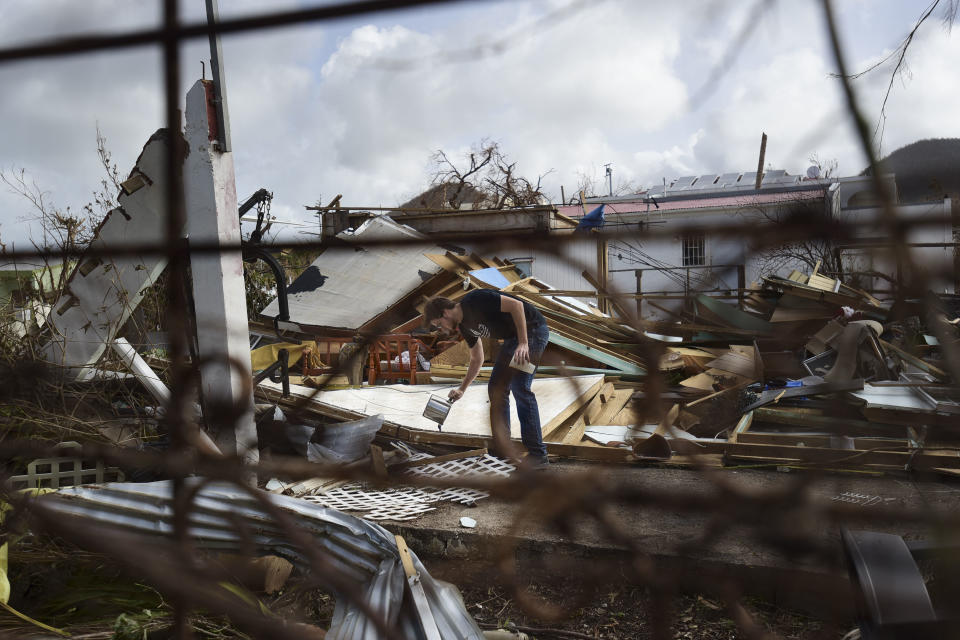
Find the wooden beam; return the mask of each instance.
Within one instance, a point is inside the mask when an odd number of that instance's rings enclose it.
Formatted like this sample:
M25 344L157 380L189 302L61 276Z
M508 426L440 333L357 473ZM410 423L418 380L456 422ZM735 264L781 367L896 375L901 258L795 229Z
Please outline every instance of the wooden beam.
M829 431L848 431L856 429L866 431L874 429L877 425L868 421L810 414L786 409L759 408L753 411L756 420L760 422L810 428Z
M937 378L943 381L949 380L949 374L941 369L917 357L890 343L883 340L878 340L885 350L891 350L908 363Z
M580 416L561 441L564 444L577 444L583 440L586 424L583 416Z
M372 467L375 475L380 478L386 478L388 476L383 454L382 448L375 444L371 443L370 448Z
M831 449L837 449L831 445L831 436L800 433L760 432L751 430L740 434L735 442L742 444L762 444L792 447L811 447ZM906 439L862 438L857 437L849 439L855 450L865 450L881 448L908 448L909 443Z
M556 331L551 331L549 342L606 365L623 372L638 375L646 373L645 369L634 363L613 355L606 351L594 346L586 345L563 335Z
M845 450L811 447L796 447L760 444L722 443L719 446L724 454L729 457L774 460L781 460L828 465L838 467L886 466L902 470L906 468L922 470L950 469L955 470L960 469L960 456L952 455L921 453L914 451L869 451ZM706 445L711 450L717 446Z
M609 399L603 403L601 411L595 417L595 421L590 424L596 425L609 425L614 418L627 404L630 400L633 394L633 389L614 389Z
M584 417L586 424L593 425L599 424L596 419L602 411L604 403L614 389L614 385L608 382L603 385L598 393L594 397L586 407Z
M541 431L545 439L548 435L552 435L554 431L564 424L567 419L571 417L579 411L593 399L603 384L602 378L595 383L575 401L569 405L546 424L542 425Z
M742 435L743 435L749 430L752 425L752 422L754 418L754 412L752 411L742 416L734 430L728 438L728 442L735 443L739 442Z

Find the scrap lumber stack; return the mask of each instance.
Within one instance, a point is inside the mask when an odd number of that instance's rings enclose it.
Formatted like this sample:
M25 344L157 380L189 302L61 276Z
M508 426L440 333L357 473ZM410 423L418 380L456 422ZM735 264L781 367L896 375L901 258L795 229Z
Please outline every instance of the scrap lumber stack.
M701 454L699 461L735 465L872 470L935 470L951 474L960 470L957 442L960 438L960 389L947 367L943 350L958 347L957 321L942 315L933 331L950 335L948 346L919 330L919 318L896 319L878 299L816 272L808 276L795 271L789 278L764 277L764 287L747 296L746 311L698 295L687 323L658 323L657 331L680 338L668 346L660 365L661 375L673 383L660 398L675 401L676 415L670 417L662 402L664 421L617 432L624 439L613 446L631 446L639 458L687 463L692 452ZM674 393L679 388L704 396L687 400ZM637 400L650 400L651 396L639 391ZM612 430L597 435L611 437Z

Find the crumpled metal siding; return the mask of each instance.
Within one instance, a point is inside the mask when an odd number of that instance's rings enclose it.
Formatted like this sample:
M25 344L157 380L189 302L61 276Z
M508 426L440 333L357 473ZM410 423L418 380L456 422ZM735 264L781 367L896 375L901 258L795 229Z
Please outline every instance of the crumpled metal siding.
M406 580L394 536L379 525L295 498L262 493L275 507L284 511L300 528L309 532L317 545L327 552L331 563L360 585L368 604L405 638L424 638L412 599L405 598ZM191 537L202 548L236 552L252 540L260 553L285 557L306 574L310 569L310 563L247 489L225 482L209 482L198 491L189 520ZM56 512L94 522L99 526L118 528L146 535L172 537L174 512L171 481L148 483L112 483L64 488L41 498L46 507ZM415 554L410 552L442 638L482 639L482 633L466 610L456 588L432 578ZM328 636L331 640L375 639L381 637L364 613L345 599L338 597ZM187 479L187 487L194 487L204 481L198 478ZM243 535L237 532L238 523L244 528Z

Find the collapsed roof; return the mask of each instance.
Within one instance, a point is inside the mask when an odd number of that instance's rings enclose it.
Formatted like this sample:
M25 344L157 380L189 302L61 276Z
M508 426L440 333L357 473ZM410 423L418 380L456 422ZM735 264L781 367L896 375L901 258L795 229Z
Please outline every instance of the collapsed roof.
M409 292L441 270L423 253L444 253L441 248L430 245L386 245L364 246L364 241L380 242L394 240L426 239L423 235L404 225L398 224L388 216L381 215L370 218L355 230L343 231L335 237L347 245L328 248L287 288L290 320L302 328L356 330L393 306ZM263 316L276 317L280 310L276 298L260 312Z

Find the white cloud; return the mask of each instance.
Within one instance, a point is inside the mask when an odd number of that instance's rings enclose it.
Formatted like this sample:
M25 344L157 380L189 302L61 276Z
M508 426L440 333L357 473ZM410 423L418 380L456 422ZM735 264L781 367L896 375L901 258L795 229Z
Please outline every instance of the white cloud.
M820 13L814 3L776 4L756 29L705 104L689 105L747 20L754 3L709 3L681 0L657 6L621 0L573 5L580 10L562 19L541 21L542 16L569 6L569 0L461 4L451 8L377 14L353 21L309 25L224 37L228 95L240 197L264 186L275 191L274 213L313 221L302 207L341 193L348 205L394 205L426 187L429 155L441 147L454 157L485 137L498 140L522 173L533 178L554 168L544 185L557 198L562 184L571 194L581 173L602 181L603 164L613 163L615 182L628 179L646 185L677 175L754 169L762 130L768 133L767 162L792 172L803 172L810 154L839 159L842 172L857 173L864 163L843 111L837 81L829 78L833 60L824 44ZM163 124L161 69L157 48L141 47L114 52L0 65L1 168L25 166L60 205L85 203L101 174L93 144L98 122L122 171L127 171L149 135ZM885 151L924 137L959 135L952 107L959 98L950 63L958 57L960 41L932 24L910 51L910 79L896 84L888 110ZM7 45L56 35L149 26L159 19L159 5L113 0L8 0L0 6L0 40ZM912 24L913 10L893 0L845 3L839 8L855 70L895 44ZM0 240L22 233L14 220L29 207L4 192L0 194ZM869 117L875 117L886 84L882 72L862 79L856 85ZM210 56L201 38L182 48L184 91L199 74L199 61ZM259 0L221 3L222 16L267 10ZM185 4L185 20L203 20L201 5ZM284 0L269 9L297 6L296 0ZM479 44L480 55L463 54Z

